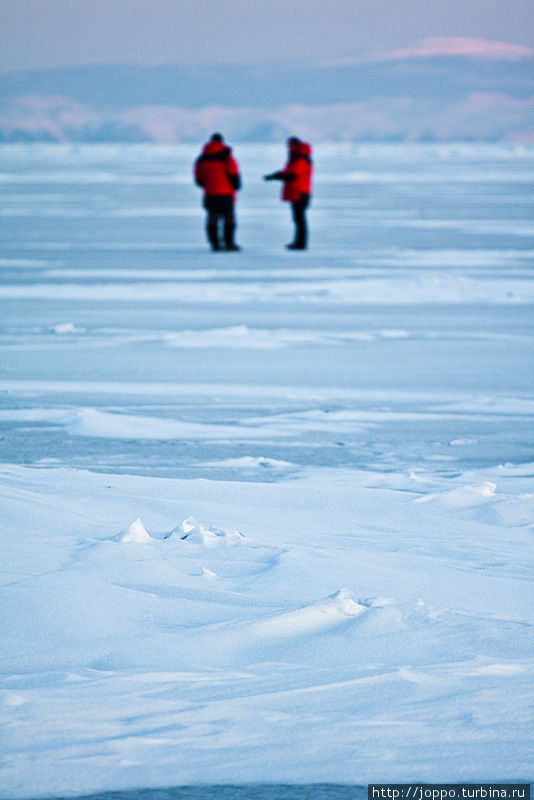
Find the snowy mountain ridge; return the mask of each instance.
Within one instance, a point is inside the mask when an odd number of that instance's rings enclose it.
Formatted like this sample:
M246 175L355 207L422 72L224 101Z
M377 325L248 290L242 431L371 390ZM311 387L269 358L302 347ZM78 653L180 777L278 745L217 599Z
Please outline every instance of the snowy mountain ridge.
M529 52L501 51L497 48L470 51L465 44L396 52L386 59L325 64L295 64L166 66L105 65L7 73L0 77L0 141L148 141L164 142L197 141L219 127L236 141L276 141L295 131L315 141L426 141L451 139L532 141L534 137L534 56Z

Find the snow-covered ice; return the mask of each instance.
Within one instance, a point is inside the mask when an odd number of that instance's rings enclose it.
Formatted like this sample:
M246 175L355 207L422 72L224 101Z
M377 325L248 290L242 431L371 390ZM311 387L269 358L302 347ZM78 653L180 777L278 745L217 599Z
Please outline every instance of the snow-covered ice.
M213 783L528 781L532 776L532 544L534 532L532 425L534 414L533 148L513 145L326 145L316 148L317 182L310 218L312 249L291 254L282 247L291 234L290 215L260 178L283 154L283 146L235 146L245 179L238 207L240 253L211 254L205 246L200 198L190 179L194 146L5 146L0 167L3 228L0 338L0 519L2 631L0 702L3 730L0 793L4 798L31 798L115 789Z

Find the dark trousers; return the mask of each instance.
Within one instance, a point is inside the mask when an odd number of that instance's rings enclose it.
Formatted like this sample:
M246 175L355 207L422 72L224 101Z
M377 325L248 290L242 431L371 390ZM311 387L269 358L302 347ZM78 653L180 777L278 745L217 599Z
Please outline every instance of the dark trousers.
M204 197L204 207L207 212L206 230L208 240L213 250L228 249L235 246L234 238L236 227L236 223L234 209L234 201L232 195L213 195ZM221 235L221 225L222 227L222 238Z
M294 240L292 244L293 246L304 249L307 247L308 235L308 230L306 216L306 210L310 201L309 195L304 195L301 199L292 203L292 214L295 225L295 233Z

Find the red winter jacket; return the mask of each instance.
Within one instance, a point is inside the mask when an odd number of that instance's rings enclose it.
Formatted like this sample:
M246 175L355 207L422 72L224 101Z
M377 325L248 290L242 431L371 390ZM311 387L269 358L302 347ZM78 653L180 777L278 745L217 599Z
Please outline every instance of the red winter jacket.
M204 147L202 153L195 162L194 173L195 182L203 188L206 196L221 195L231 195L235 200L235 193L240 188L241 182L238 164L232 155L231 149L225 143L210 141Z
M312 188L312 174L313 168L311 156L312 150L310 145L304 142L300 142L290 148L288 161L284 169L270 176L284 181L282 192L282 201L295 202L310 196Z

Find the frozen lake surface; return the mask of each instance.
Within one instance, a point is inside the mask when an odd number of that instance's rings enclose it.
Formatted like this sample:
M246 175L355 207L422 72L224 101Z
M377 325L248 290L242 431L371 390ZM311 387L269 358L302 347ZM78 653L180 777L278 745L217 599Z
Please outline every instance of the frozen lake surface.
M237 205L239 253L208 252L199 192L191 183L191 166L198 149L190 146L4 146L0 159L2 233L0 301L0 461L3 636L0 699L6 734L0 771L1 796L19 798L205 783L364 783L395 781L529 780L532 748L532 600L534 341L534 148L512 145L318 145L309 252L286 252L292 233L289 209L260 177L283 163L284 146L235 146L245 182Z

